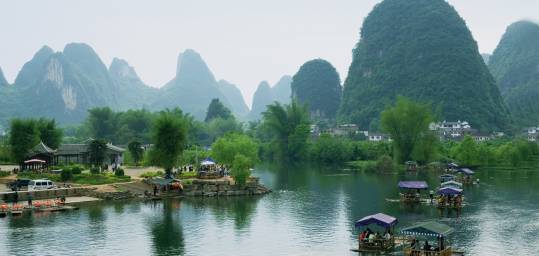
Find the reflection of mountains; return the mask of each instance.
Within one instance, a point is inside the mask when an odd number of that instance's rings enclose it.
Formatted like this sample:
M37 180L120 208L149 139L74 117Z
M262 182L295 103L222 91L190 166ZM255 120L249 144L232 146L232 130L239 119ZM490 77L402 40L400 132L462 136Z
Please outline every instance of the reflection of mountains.
M200 214L208 209L215 218L217 225L223 225L228 219L233 219L236 231L243 231L248 229L251 223L254 213L256 213L258 202L262 198L258 196L248 197L231 197L209 198L187 198L182 201L192 206L196 214Z

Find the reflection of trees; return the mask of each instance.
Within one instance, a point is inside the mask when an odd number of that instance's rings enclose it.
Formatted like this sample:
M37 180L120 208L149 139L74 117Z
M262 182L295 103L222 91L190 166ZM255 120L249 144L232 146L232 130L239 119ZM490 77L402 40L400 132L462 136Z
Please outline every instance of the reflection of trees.
M258 202L261 197L257 196L232 196L230 197L208 198L188 198L184 200L196 209L209 209L215 217L218 223L222 223L228 219L233 219L236 230L247 229L250 225L252 217L256 210Z
M105 237L107 226L105 222L106 218L104 211L105 205L101 204L100 205L101 201L96 203L89 203L87 210L89 222L89 233L88 231L89 238L93 241L104 241Z
M157 255L183 255L185 246L184 243L183 230L180 221L177 209L180 207L180 201L176 200L164 200L160 206L162 206L162 214L158 214L155 219L151 220L151 233L153 238L154 252Z

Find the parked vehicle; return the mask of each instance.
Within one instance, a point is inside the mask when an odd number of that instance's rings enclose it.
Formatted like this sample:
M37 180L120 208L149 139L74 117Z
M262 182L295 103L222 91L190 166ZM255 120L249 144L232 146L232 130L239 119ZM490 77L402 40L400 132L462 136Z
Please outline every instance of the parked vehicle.
M18 191L28 187L28 185L31 180L29 179L18 179L8 184L8 187L13 191Z
M29 182L28 187L28 191L39 190L44 190L56 188L56 186L52 181L48 180L33 180Z

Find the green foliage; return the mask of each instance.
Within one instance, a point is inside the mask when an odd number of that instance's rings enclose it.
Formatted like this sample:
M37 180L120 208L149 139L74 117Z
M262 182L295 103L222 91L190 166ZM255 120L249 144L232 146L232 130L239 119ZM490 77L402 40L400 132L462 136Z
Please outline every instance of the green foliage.
M207 151L200 147L191 147L190 149L186 150L184 150L180 159L180 164L181 166L186 165L192 165L197 166L200 162L200 160L204 159L210 156L210 151Z
M352 160L354 151L354 146L352 142L348 140L342 138L338 138L332 137L326 134L323 134L316 140L311 143L309 153L309 158L316 162L333 164L337 164Z
M353 150L353 157L363 160L368 160L372 161L377 160L380 156L385 155L391 155L392 152L391 147L391 143L387 142L378 142L363 141L355 143Z
M108 107L104 107L102 108L95 108L88 110L88 117L86 121L86 124L89 130L91 138L110 141L114 141L117 128L117 121L116 114Z
M75 165L71 167L70 170L72 173L73 174L81 174L83 170L83 168L81 166Z
M101 167L105 161L107 148L107 143L103 140L99 139L95 139L90 142L88 147L89 155L89 162L93 165L97 167Z
M510 25L507 29L500 42L490 59L489 63L489 67L494 77L497 81L508 107L516 122L520 126L529 126L536 125L539 121L539 102L537 99L539 96L539 63L539 24L528 21L520 21Z
M403 163L409 160L429 160L431 159L424 159L433 155L429 150L433 150L434 139L430 133L429 125L433 120L433 116L430 111L430 105L417 103L411 101L403 97L399 97L395 106L386 108L381 115L381 125L383 130L390 134L393 141L394 155L398 163Z
M243 186L247 183L246 182L250 175L250 169L253 164L252 160L248 157L245 156L241 154L238 154L234 156L234 157L231 174L235 181L237 185Z
M0 169L0 177L6 177L11 175L11 172L9 171L1 171Z
M125 173L123 169L122 168L118 168L114 171L114 175L117 176L121 177L126 175L125 174Z
M131 157L132 157L134 162L136 166L138 166L144 155L144 150L141 143L137 141L131 141L128 145L128 149Z
M29 119L13 119L11 123L9 141L11 151L11 155L14 162L21 164L25 159L30 150L39 143L39 133L37 129L36 121Z
M233 133L229 133L222 137L217 140L212 146L211 154L217 162L224 164L228 166L232 166L236 160L236 156L240 155L244 158L248 158L250 162L254 164L258 161L258 144L247 135Z
M58 128L55 119L50 119L40 118L36 124L40 139L44 144L53 149L57 149L62 141L63 133L62 129Z
M79 184L92 185L96 185L109 184L123 182L128 182L132 179L131 178L130 176L118 176L111 174L92 174L82 173L84 174L74 175L73 179L73 183Z
M90 173L94 175L97 175L101 173L101 171L99 167L91 167L90 169Z
M221 103L218 98L214 98L209 104L205 119L203 121L208 122L216 118L227 119L234 118L230 110Z
M389 104L393 103L398 94L414 100L434 103L433 107L440 110L440 117L446 120L467 120L476 128L483 130L503 130L510 124L511 120L495 82L479 54L477 45L464 21L455 10L445 0L386 0L377 5L365 19L361 31L360 39L353 52L353 58L344 87L342 102L338 117L341 121L355 123L367 128L376 125L380 112Z
M56 182L60 182L62 181L61 176L60 174L40 173L36 172L24 171L25 172L20 172L17 174L17 178L22 179L29 179L33 180L42 179L47 179Z
M470 136L466 135L462 141L454 148L454 152L452 154L458 162L462 165L466 166L470 166L477 165L479 160L479 153L476 142Z
M68 181L73 179L73 174L71 170L69 169L63 169L61 172L60 177L61 181Z
M291 85L293 98L294 97L299 103L308 105L311 116L334 119L340 103L342 91L339 75L334 67L328 62L322 59L316 59L307 62L301 66L298 72L293 76L293 80Z
M393 160L390 156L386 155L382 155L376 162L376 170L379 172L385 172L383 173L394 171L396 168Z
M179 117L172 112L167 110L168 111L162 111L156 120L152 129L152 139L154 146L152 149L151 154L152 162L159 166L164 168L167 176L170 176L173 167L177 165L178 160L181 155L186 143L187 131L187 126L183 118Z
M294 100L288 105L281 106L278 102L268 106L267 111L263 113L263 123L267 128L271 135L273 149L278 157L284 160L296 160L303 159L305 155L307 147L307 139L309 136L310 123L306 107L301 105Z
M160 171L153 172L149 171L151 172L146 172L141 174L140 177L145 178L164 177L162 176L164 176L164 172Z

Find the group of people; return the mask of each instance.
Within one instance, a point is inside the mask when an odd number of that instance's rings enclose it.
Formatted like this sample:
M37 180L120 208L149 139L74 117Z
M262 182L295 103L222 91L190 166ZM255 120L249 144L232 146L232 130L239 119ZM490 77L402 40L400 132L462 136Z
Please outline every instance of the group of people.
M452 206L457 208L461 207L462 203L462 195L449 195L445 196L440 196L438 199L438 205L441 206Z
M427 252L432 251L432 252L445 250L444 249L444 244L442 239L440 242L439 247L435 247L429 244L428 240L424 242L423 246L421 246L420 241L416 239L413 239L410 245L411 250L412 248L412 254L410 255L420 255L421 250L422 251ZM428 253L425 255L429 255Z
M392 236L388 228L387 230L386 230L382 236L379 232L373 232L371 229L367 228L367 229L360 233L359 235L359 239L360 243L372 243L376 244L378 242L386 240L390 240Z

